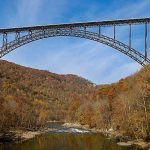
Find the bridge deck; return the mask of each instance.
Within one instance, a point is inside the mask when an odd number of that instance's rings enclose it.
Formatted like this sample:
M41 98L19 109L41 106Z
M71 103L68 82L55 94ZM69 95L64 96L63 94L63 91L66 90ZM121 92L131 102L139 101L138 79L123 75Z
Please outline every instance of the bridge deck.
M56 28L77 27L84 27L101 26L106 26L119 25L134 24L138 24L147 23L145 22L149 23L150 22L150 18L141 18L139 19L127 19L123 20L123 19L118 20L104 21L90 22L86 22L80 23L82 22L74 23L58 24L53 24L47 25L41 26L43 25L38 26L24 27L8 28L0 29L0 33L11 32L21 32L29 30L38 30L43 29Z

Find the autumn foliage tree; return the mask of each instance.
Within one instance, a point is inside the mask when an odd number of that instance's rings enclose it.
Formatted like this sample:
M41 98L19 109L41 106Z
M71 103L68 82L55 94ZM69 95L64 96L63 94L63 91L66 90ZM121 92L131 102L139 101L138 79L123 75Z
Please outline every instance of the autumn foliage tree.
M17 128L36 129L44 126L48 120L55 120L69 122L77 122L83 125L87 125L92 128L108 129L111 128L125 135L131 136L133 138L141 138L150 139L150 64L132 76L127 77L109 85L96 85L80 77L73 75L59 75L45 71L28 68L17 65L1 60L0 63L0 130L12 128Z

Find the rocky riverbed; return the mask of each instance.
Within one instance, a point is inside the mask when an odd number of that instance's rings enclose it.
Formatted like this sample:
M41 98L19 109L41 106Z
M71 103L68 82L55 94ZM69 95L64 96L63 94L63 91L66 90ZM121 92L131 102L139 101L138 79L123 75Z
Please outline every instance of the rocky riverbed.
M134 146L138 147L142 149L146 149L150 150L150 142L147 142L142 139L139 139L133 140L129 137L128 136L124 136L120 133L116 131L111 128L107 130L98 129L94 128L90 129L88 125L82 125L78 123L64 123L63 126L66 127L72 127L79 128L92 131L92 132L101 133L109 138L114 139L116 140L118 145L123 146Z
M87 125L82 125L78 123L65 123L53 122L49 122L47 127L45 128L40 129L37 131L33 131L18 129L20 130L13 129L8 132L2 133L0 135L0 144L15 143L17 143L21 141L26 141L34 138L39 135L45 134L64 133L71 133L86 134L90 133L94 134L95 133L99 133L105 135L106 138L111 139L115 139L115 140L119 146L130 147L130 146L134 146L145 149L150 149L150 143L143 140L142 139L132 140L128 137L125 137L123 136L119 133L113 130L112 128L108 130L105 130L93 128L92 129Z

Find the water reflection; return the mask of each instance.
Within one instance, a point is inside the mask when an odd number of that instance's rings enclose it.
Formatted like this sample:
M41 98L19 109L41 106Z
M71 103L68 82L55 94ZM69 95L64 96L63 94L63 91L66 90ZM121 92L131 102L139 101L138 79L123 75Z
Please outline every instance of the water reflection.
M0 146L0 150L136 150L135 148L131 147L119 147L115 142L105 138L105 137L99 134L80 134L62 133L55 133L53 134L49 134L37 137L33 139L23 143L16 144L4 146Z

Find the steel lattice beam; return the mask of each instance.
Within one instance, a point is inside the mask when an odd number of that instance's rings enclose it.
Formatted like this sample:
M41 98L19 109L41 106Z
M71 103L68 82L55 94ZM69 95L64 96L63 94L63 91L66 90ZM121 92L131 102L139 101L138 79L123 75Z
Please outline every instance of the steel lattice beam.
M108 26L121 25L136 24L143 24L147 22L148 23L150 22L150 18L143 18L139 19L131 19L119 20L103 21L92 22L78 23L69 23L65 24L45 25L41 26L25 27L10 28L6 29L0 29L0 33L9 32L14 32L19 31L21 32L29 30L37 30L53 28L64 28L68 27L66 28L75 27L73 28L78 27L76 28L81 27L86 27L101 26Z
M149 58L147 56L147 42L148 42L147 38L148 34L147 30L148 23L150 23L150 18L143 18L139 19L132 19L122 20L104 21L96 22L76 23L67 24L49 25L43 26L23 27L4 29L0 29L0 34L3 36L3 40L2 47L0 47L0 58L15 49L30 42L45 38L57 36L70 36L84 38L98 42L109 46L123 53L131 58L136 61L143 66L150 62ZM134 24L145 24L145 53L143 54L132 48L131 41L132 37L131 30L131 25L133 25ZM122 25L129 25L129 45L127 45L117 40L116 39L116 27ZM113 38L106 36L101 33L101 27L105 27L107 26L112 26L113 28ZM15 38L9 42L7 38L9 33L15 33ZM88 31L88 29L86 28L97 26L97 33L95 32ZM27 34L22 34L23 32Z

